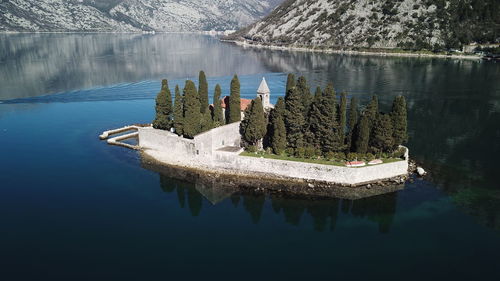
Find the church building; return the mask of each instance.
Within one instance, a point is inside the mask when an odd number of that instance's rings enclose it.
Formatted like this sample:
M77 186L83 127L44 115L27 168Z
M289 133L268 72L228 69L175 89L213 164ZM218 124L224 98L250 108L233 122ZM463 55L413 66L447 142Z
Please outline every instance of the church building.
M270 95L271 93L266 81L263 77L260 85L257 91L257 97L261 98L264 110L264 111L268 111L274 107L275 106L270 103ZM240 104L241 116L243 120L245 110L249 107L252 101L251 99L247 99L241 98L240 100ZM225 111L227 110L225 109L229 107L229 96L225 96L221 99L221 103L223 112L223 116L225 116Z

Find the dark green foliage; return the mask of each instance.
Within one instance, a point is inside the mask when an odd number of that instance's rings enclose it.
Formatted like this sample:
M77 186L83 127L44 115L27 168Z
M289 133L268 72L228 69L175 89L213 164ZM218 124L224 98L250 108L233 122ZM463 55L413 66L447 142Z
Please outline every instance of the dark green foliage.
M287 135L287 142L288 146L295 149L304 146L304 140L303 129L305 124L304 115L303 117L304 108L302 102L302 98L296 87L292 87L289 91L285 100L285 123Z
M367 153L369 147L368 147L370 139L370 123L369 118L367 112L364 112L361 117L361 118L357 127L356 140L355 144L357 153Z
M339 140L341 144L345 144L345 133L347 124L347 95L344 91L341 95L339 109L338 115L339 125L339 132L338 130L339 136Z
M257 144L266 134L266 121L263 108L262 102L260 98L255 98L252 102L249 109L245 115L244 120L240 125L240 130L243 138L245 142L253 146Z
M307 119L307 118L311 103L312 103L313 97L311 93L310 88L305 77L301 76L299 78L297 82L297 88L302 97L302 101L304 108L304 118Z
M393 132L394 144L395 148L400 145L407 141L408 137L407 132L407 108L405 98L402 96L397 96L393 102L392 108L391 115L393 126L394 131Z
M219 84L217 84L215 88L214 96L213 101L213 121L214 125L219 125L223 124L223 116L221 102L221 88Z
M288 74L287 79L286 87L285 92L285 100L290 90L296 86L295 75L293 74Z
M205 113L199 113L201 114L200 127L200 133L203 132L210 130L215 127L214 126L214 125L210 111L206 111Z
M153 122L153 127L157 129L168 130L171 128L172 108L172 98L170 90L168 86L168 82L165 78L162 82L161 90L158 94L156 98L156 116Z
M231 83L230 95L229 100L229 106L228 123L240 122L241 118L241 109L240 88L240 83L237 75L235 75L232 80Z
M184 100L183 107L184 113L183 128L184 136L188 138L192 138L200 132L200 122L201 118L199 97L197 92L196 87L193 81L187 80L184 90Z
M200 104L200 112L203 114L208 111L208 85L206 77L204 71L200 71L199 76L199 87L198 91Z
M285 109L285 104L284 99L281 97L279 97L274 109L271 112L271 119L270 117L271 124L272 134L270 142L274 153L279 155L283 153L286 148L286 129L284 121Z
M372 145L371 149L375 152L387 152L391 150L394 146L393 131L392 120L389 114L379 114L374 126L373 131L373 137L371 140Z
M375 95L373 95L371 100L369 104L367 106L365 112L366 113L370 123L370 128L376 120L379 112L379 108L378 97Z
M355 128L358 121L358 116L359 112L358 105L358 100L355 96L351 99L350 106L349 114L348 133L348 142L347 147L348 149L352 149L353 143L353 137L355 132Z
M339 126L337 118L337 104L335 92L332 84L329 84L324 91L322 101L320 105L320 110L323 116L324 123L320 124L319 136L321 139L321 146L323 152L338 151L342 149L341 145L339 141L338 134Z
M184 117L183 110L183 98L180 93L180 90L178 85L176 85L175 89L174 108L173 117L174 119L173 126L175 130L176 134L180 135L179 136L183 135L183 121Z

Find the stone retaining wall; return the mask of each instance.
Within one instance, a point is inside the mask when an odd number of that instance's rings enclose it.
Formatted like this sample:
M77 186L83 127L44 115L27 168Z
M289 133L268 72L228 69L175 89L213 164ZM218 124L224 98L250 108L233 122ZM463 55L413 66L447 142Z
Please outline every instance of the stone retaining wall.
M329 182L344 185L358 185L370 182L375 182L408 174L408 150L405 156L405 160L390 163L354 168L289 161L243 156L237 153L217 151L217 149L227 146L239 146L240 141L239 128L239 122L220 127L199 135L192 140L185 139L169 132L150 128L139 128L139 146L146 150L148 154L163 163L213 171L219 171L227 174L255 176L257 174L264 174L284 178L302 179Z

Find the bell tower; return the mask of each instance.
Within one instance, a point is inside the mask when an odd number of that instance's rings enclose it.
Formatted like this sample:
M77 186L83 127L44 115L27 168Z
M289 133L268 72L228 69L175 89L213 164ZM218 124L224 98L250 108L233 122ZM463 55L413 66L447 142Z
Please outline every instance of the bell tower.
M264 77L263 77L262 81L257 91L257 96L261 98L263 106L263 107L265 110L271 108L272 108L272 106L270 102L270 90Z

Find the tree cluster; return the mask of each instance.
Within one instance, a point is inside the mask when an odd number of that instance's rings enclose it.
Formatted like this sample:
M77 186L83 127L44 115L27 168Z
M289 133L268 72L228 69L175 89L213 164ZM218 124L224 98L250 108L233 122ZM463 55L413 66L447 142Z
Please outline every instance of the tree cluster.
M301 76L296 83L294 75L288 75L285 98L279 98L275 107L269 113L267 119L258 98L254 100L247 112L241 126L242 138L251 150L255 150L259 141L264 140L264 147L276 154L281 154L285 153L289 156L302 157L318 157L333 158L333 155L366 154L379 155L383 153L391 153L397 150L399 146L407 140L407 117L406 102L404 96L398 96L394 100L391 112L387 113L380 112L377 96L373 96L371 100L363 110L358 109L358 101L356 97L352 98L348 107L347 93L342 93L339 101L331 83L324 90L318 87L314 95L311 94L310 89L305 78Z
M240 104L240 85L238 77L235 75L231 83L231 93L230 93L228 109L226 109L226 117L224 116L221 101L222 90L219 84L215 86L213 102L213 106L209 107L208 84L204 71L200 71L198 89L193 81L187 80L182 92L177 84L175 90L174 101L172 105L172 96L166 79L162 80L162 87L156 98L156 116L152 126L157 129L170 130L181 136L188 138L192 138L196 135L222 125L229 123L241 121Z

